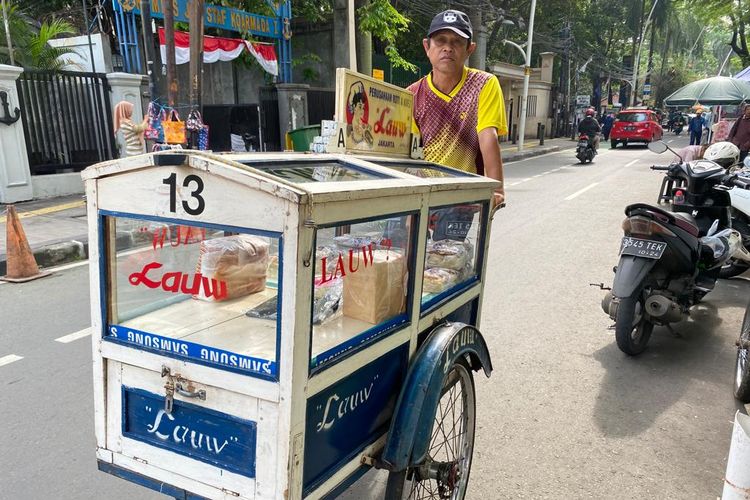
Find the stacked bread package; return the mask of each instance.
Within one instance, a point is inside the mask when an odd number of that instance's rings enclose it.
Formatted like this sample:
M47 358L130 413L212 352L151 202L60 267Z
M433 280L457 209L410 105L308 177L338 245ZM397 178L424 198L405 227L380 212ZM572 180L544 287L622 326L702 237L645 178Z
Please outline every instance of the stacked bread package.
M469 242L446 239L427 242L426 259L423 286L423 292L434 294L441 293L467 277L472 272L472 246Z
M194 298L209 301L226 300L247 295L261 291L265 289L269 255L268 256L269 244L261 237L246 235L237 235L211 239L201 242L200 251L196 272L201 274L203 278L216 280L222 289L226 286L226 296L206 295L204 286Z
M373 249L371 253L364 247L359 254L357 272L348 272L343 279L343 315L373 324L377 324L394 317L405 311L405 290L406 264L403 255L395 251Z

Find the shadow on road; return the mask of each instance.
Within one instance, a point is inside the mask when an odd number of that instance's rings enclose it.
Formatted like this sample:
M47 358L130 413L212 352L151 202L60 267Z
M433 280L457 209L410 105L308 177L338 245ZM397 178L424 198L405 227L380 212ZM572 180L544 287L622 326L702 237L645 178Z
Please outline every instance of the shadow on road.
M726 379L726 391L731 391L731 375L734 365L734 351L728 346L727 335L734 337L735 332L722 331L721 309L729 307L745 307L750 296L750 282L743 280L733 280L719 284L707 301L692 308L690 318L673 326L679 338L663 327L655 328L647 350L641 355L634 357L627 356L618 349L612 331L612 343L594 353L593 357L603 365L606 373L601 383L594 410L594 420L601 431L607 436L624 437L641 434L652 426L660 414L679 401L690 385L697 380L708 382Z

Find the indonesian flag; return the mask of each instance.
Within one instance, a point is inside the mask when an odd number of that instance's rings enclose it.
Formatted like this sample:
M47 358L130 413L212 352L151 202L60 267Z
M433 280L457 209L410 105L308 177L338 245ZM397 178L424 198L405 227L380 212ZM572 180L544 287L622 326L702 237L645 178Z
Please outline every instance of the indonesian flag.
M276 76L278 75L278 67L276 54L274 46L269 44L255 43L240 39L209 36L204 36L204 44L203 63L213 63L219 61L230 61L240 56L246 48L266 71ZM174 35L175 45L175 58L176 64L184 64L189 62L190 56L190 41L189 32L175 31ZM166 39L164 27L158 29L162 61L166 61Z
M267 72L275 76L278 76L278 65L275 47L269 44L254 43L249 41L244 41L249 52L255 57L257 61L263 68Z

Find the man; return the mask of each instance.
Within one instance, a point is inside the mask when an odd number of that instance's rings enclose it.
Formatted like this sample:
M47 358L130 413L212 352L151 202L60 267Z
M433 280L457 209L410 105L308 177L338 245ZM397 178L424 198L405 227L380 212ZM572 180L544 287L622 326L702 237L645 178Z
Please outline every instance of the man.
M578 129L579 134L585 134L589 136L589 141L592 145L595 153L598 151L599 141L599 133L602 129L594 116L596 111L592 108L588 108L584 119L579 122Z
M735 121L727 138L727 140L737 146L740 150L740 162L743 162L750 149L750 105L745 105L742 116Z
M602 128L602 133L605 141L609 141L609 136L615 120L613 115L608 112L603 121Z
M700 145L702 139L703 129L706 124L706 122L702 115L702 111L698 110L695 116L691 118L688 124L688 129L690 133L690 145Z
M466 67L465 62L477 47L472 41L473 31L469 18L465 13L455 10L447 10L434 17L423 43L424 50L432 66L431 73L409 86L408 90L414 94L414 123L422 137L425 160L493 178L501 183L494 193L494 205L504 203L503 169L498 136L507 134L507 127L503 95L498 80L494 75Z

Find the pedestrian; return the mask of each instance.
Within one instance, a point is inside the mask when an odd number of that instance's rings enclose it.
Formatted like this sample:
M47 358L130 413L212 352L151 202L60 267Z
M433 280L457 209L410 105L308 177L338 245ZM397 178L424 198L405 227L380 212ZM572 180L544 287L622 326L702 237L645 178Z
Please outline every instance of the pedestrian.
M472 41L473 33L471 22L465 13L457 10L447 10L436 15L431 22L427 36L423 41L423 47L432 66L430 73L407 88L414 94L413 118L415 126L422 137L424 157L429 161L493 178L501 183L494 193L494 205L504 203L503 168L498 137L508 134L503 94L498 80L494 75L464 66L466 61L476 48L476 44Z
M148 127L148 116L145 116L142 122L136 125L132 120L134 105L127 101L121 101L114 107L114 130L115 134L121 129L126 146L126 148L124 156L132 156L145 153L144 146L145 146L144 137L145 132Z
M740 162L743 162L750 149L750 105L745 105L743 109L743 115L736 120L729 133L727 140L737 146L740 150Z
M609 141L609 136L615 120L613 115L609 112L605 117L602 126L602 133L605 141Z
M702 111L699 109L694 117L690 119L688 125L688 129L690 133L690 145L700 145L702 137L703 132L706 122L702 115Z

